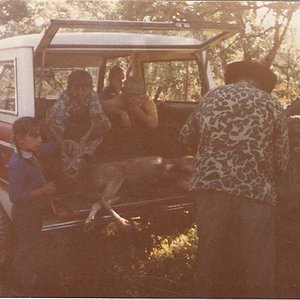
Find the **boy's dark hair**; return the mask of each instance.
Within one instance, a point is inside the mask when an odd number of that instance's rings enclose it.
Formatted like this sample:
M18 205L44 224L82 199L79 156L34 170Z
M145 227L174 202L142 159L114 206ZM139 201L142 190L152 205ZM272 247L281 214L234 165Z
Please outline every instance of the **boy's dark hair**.
M17 139L20 137L24 137L25 135L36 136L40 134L40 127L38 122L35 118L31 117L19 117L13 124L12 130L13 132L13 141L16 146L18 151L18 143Z

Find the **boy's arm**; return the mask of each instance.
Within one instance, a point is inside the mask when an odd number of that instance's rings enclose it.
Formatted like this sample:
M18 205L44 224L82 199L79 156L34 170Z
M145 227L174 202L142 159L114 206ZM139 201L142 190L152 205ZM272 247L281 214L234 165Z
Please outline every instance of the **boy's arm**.
M26 177L26 173L23 166L19 164L11 164L9 167L9 194L10 198L13 203L21 202L25 202L45 196L54 194L56 190L54 182L49 183L45 183L44 185L39 188L30 190L24 188L24 184Z
M47 196L53 195L56 191L56 186L54 182L49 182L47 183L46 183L41 187L35 190L31 191L30 195L31 199L35 199Z

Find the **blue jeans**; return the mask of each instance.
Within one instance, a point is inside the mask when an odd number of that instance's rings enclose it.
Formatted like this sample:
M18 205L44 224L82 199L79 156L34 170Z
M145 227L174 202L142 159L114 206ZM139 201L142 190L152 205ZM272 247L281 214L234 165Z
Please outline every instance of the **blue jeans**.
M197 193L197 214L198 248L197 261L196 284L197 296L202 297L238 297L263 298L274 297L275 289L275 270L276 260L275 237L275 223L274 208L269 205L247 198L243 197L234 196L224 192L209 190L202 190Z

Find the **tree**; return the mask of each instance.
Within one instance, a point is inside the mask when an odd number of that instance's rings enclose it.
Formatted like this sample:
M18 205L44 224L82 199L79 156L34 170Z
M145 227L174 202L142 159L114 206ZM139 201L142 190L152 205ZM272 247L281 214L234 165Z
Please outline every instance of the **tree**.
M17 22L21 20L23 18L28 15L28 11L26 1L22 0L1 0L0 3L0 24L6 24L10 21L14 21Z
M39 33L48 23L50 19L83 19L90 20L105 19L109 12L113 12L114 2L108 1L88 0L90 1L72 0L68 0L64 1L60 0L53 0L49 1L45 0L0 0L0 24L5 24L4 37L20 34L24 34Z
M58 18L63 19L78 19L97 20L101 19L124 20L142 20L148 15L151 21L170 21L193 22L198 21L202 22L209 21L242 24L246 30L228 41L223 42L220 46L212 51L210 55L214 63L215 77L219 79L223 77L223 71L229 62L239 59L255 59L263 62L268 66L272 66L279 76L279 85L294 89L293 78L287 76L287 57L297 57L295 45L289 45L289 53L284 53L284 48L288 43L290 36L290 24L295 13L300 10L300 3L288 1L191 1L143 0L132 1L124 0L105 1L91 0L86 1L76 0L53 0L49 1L43 0L0 0L0 21L3 37L19 34L40 32L47 24L50 19ZM300 76L296 64L290 64L289 68L291 76ZM292 90L291 97L296 94L296 90ZM285 70L284 76L280 74Z
M287 69L280 65L276 58L279 53L281 57L287 57L281 52L281 48L287 43L286 39L289 33L289 29L290 23L294 15L300 8L300 3L295 2L253 1L225 1L221 2L213 1L195 1L191 2L181 1L118 1L116 8L116 12L120 19L129 20L142 20L147 15L153 21L175 21L200 22L211 21L223 23L232 23L244 25L245 32L238 35L228 41L222 43L219 48L210 53L211 59L214 63L213 68L216 79L223 77L223 71L228 63L235 60L244 59L254 59L262 62L269 67L273 66L278 74L280 90L286 84L287 76L282 76L281 72ZM297 74L296 63L288 67L296 70L290 70L290 74ZM294 49L290 47L290 58ZM288 98L296 93L294 89ZM283 90L277 94L282 96ZM289 81L291 85L291 77Z
M22 19L26 17L29 13L26 1L24 0L1 0L0 3L0 25L2 25L2 29L0 35L2 37L11 36L9 35L14 35L13 30L14 25L21 21Z

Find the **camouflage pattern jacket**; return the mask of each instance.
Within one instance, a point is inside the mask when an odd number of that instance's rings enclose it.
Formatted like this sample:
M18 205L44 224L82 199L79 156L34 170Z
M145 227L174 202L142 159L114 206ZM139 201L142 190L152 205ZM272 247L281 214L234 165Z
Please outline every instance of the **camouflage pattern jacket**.
M250 82L243 81L217 88L210 91L206 94L197 108L190 116L182 128L179 138L182 143L187 144L191 141L196 139L198 143L196 157L196 167L190 185L190 190L209 189L223 191L235 195L263 201L272 205L276 205L276 182L287 166L289 154L288 134L284 111L279 102L264 91L258 89Z

